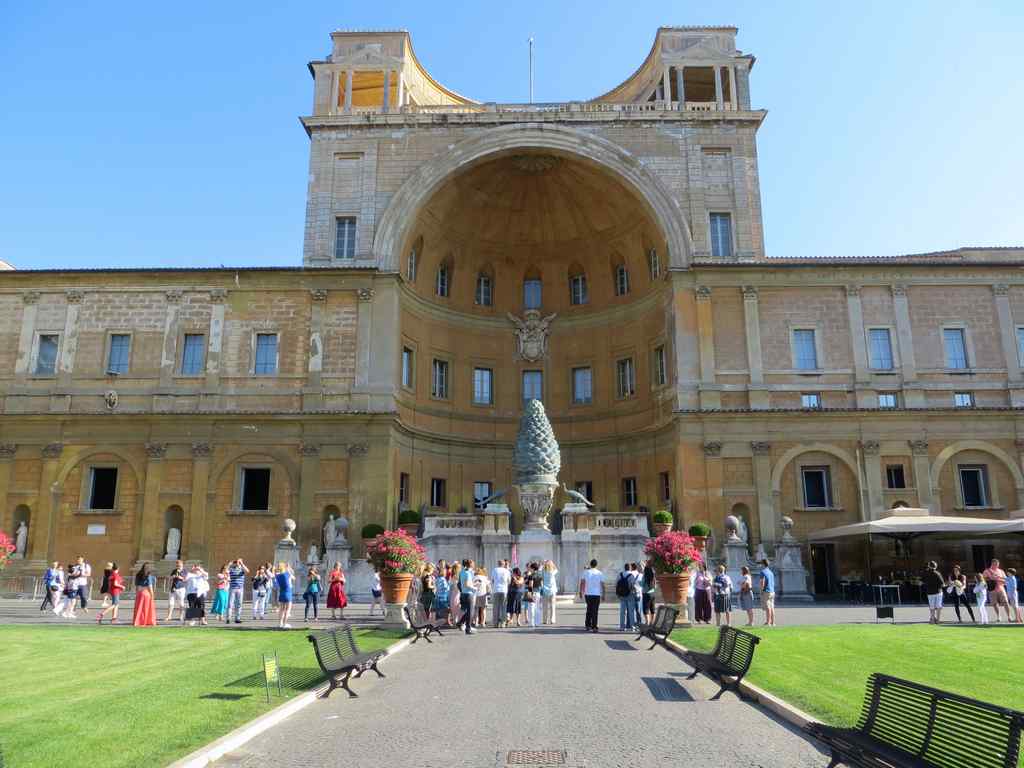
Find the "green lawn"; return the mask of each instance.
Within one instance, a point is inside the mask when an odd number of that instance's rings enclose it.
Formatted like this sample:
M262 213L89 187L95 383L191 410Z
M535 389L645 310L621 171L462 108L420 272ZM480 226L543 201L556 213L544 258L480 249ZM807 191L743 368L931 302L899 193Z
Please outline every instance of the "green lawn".
M1014 709L1024 710L1024 628L996 625L985 629L971 626L894 625L881 624L753 628L753 632L762 637L746 679L831 725L853 725L858 718L867 676L873 672L881 672ZM718 635L714 627L673 631L672 638L694 650L711 650Z
M304 631L233 630L169 627L165 628L33 626L0 626L0 765L25 767L81 764L114 766L162 766L225 734L284 701L274 693L270 705L265 700L260 654L277 652L281 664L285 699L315 686L322 678ZM387 647L403 635L367 630L357 632L363 650Z

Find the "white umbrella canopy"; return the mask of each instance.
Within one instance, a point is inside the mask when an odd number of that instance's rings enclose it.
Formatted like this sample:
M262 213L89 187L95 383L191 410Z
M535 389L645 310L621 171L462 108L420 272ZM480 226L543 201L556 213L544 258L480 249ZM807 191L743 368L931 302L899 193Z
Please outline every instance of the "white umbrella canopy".
M923 515L894 515L877 520L858 523L826 529L812 533L807 538L811 541L819 541L868 535L886 535L898 538L911 538L918 535L933 534L988 535L1020 533L1024 535L1024 519L992 519Z

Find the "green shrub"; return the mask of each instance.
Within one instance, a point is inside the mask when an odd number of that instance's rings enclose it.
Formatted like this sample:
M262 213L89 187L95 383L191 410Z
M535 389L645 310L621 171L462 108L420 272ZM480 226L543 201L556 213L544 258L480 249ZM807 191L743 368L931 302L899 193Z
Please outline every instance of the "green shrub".
M400 512L398 519L399 524L417 524L422 520L419 512L412 510L404 510Z
M383 526L371 522L370 524L364 525L361 532L363 539L372 539L384 533L385 530Z
M689 535L707 537L711 535L712 531L711 526L703 522L698 522L691 525L688 530Z
M673 517L670 511L664 510L658 510L653 513L652 518L653 522L659 524L673 524Z

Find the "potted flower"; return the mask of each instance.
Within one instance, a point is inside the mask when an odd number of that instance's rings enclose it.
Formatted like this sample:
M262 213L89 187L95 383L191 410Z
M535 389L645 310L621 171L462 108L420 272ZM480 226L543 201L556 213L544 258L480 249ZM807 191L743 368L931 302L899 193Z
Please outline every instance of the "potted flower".
M694 539L688 534L670 531L648 541L645 547L645 553L651 560L664 601L671 605L686 605L691 567L701 562L702 558L700 551L696 548Z
M361 535L365 545L369 547L370 542L385 531L384 527L375 523L371 523L363 526L361 530Z
M698 550L703 553L706 548L708 538L711 534L712 530L709 524L702 522L697 522L689 526L688 532L690 536L694 538Z
M380 573L385 604L405 604L412 578L419 573L425 562L425 550L415 539L403 530L385 531L372 540L367 549L367 556Z
M413 536L417 534L421 520L420 514L416 510L407 509L400 512L398 518L399 527L404 531Z
M0 571L4 570L7 564L11 554L15 552L16 548L14 543L6 533L0 531Z
M664 510L658 510L653 513L652 518L652 528L655 536L658 536L671 530L673 523L673 517L670 511Z

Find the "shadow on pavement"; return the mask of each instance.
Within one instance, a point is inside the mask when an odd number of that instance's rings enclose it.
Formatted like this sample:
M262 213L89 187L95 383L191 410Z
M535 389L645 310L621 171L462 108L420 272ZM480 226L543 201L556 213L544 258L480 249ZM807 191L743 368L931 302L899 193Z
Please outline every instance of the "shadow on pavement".
M652 696L656 701L669 702L695 702L694 698L677 680L671 677L642 677L641 679L647 687Z

